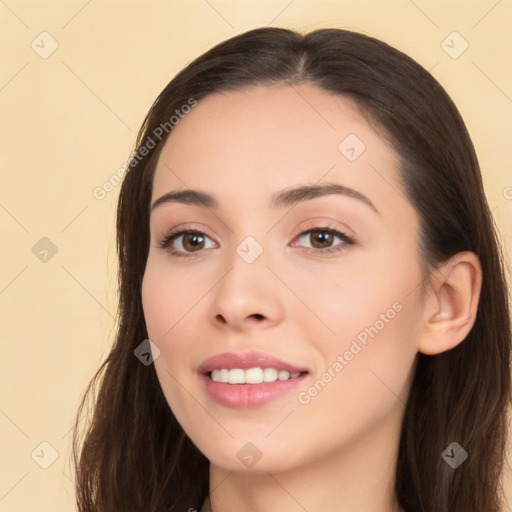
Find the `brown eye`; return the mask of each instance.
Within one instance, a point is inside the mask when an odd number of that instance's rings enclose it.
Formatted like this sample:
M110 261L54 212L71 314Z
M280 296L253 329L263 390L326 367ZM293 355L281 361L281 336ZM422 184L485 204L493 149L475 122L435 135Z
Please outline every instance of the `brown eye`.
M183 248L188 251L194 251L198 249L202 249L204 245L204 238L201 234L195 233L188 233L181 235L183 236L182 243Z
M354 244L354 240L344 233L331 227L319 227L302 232L299 237L299 241L303 239L310 242L311 246L309 247L305 246L304 250L311 253L336 252L344 249L348 245ZM332 245L337 237L342 242Z
M334 237L332 233L324 230L315 229L310 231L310 239L314 248L322 249L328 247L332 242Z
M179 256L186 256L193 253L198 253L205 248L206 239L210 238L200 231L194 230L181 230L181 231L169 234L159 243L160 247L165 248L170 247L170 253Z

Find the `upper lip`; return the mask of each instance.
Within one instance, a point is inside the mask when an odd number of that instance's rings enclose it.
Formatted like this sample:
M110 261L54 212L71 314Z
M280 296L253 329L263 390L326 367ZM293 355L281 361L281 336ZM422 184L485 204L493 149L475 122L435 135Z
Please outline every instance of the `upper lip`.
M214 355L205 360L199 367L199 372L205 374L210 372L215 369L231 369L235 368L242 369L247 369L256 367L267 368L274 368L278 370L283 370L294 373L308 372L308 368L296 366L271 355L260 352L253 351L242 353L226 352Z

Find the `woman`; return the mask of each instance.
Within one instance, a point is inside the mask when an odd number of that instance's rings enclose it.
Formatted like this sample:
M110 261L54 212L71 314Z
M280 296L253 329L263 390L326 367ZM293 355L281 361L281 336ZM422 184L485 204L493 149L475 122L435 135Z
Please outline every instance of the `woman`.
M508 407L511 401L510 370L511 329L501 249L483 189L478 162L467 130L454 104L436 80L415 61L379 40L350 31L323 28L304 35L287 29L261 27L218 44L184 68L161 93L145 118L120 195L117 220L120 294L118 331L112 351L89 386L99 385L91 423L80 435L77 424L74 440L78 511L348 511L499 512L502 502L500 483L505 455Z

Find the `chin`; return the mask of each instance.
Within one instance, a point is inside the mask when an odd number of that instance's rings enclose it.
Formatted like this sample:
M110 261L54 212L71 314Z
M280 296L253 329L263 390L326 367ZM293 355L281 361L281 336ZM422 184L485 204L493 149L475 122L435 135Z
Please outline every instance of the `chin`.
M239 473L256 474L276 473L288 471L300 463L296 450L292 460L290 456L294 451L290 449L290 445L281 442L277 443L272 443L267 440L252 436L241 436L224 443L217 443L206 446L201 444L196 445L212 464L223 469ZM240 439L252 439L252 441L246 441Z

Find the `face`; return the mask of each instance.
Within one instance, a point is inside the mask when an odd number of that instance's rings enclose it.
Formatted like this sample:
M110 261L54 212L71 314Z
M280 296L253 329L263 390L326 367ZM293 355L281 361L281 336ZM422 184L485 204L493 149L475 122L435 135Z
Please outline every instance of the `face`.
M416 339L421 305L417 215L399 186L397 156L349 100L309 85L254 87L234 92L217 93L204 98L174 129L161 153L154 176L152 203L166 194L191 189L213 196L217 204L203 202L159 201L150 214L151 243L142 288L143 307L149 337L160 351L154 365L166 400L185 432L212 463L234 471L284 471L343 453L350 445L397 421L406 401L417 355ZM330 193L282 194L298 187L329 186ZM223 369L215 378L229 382L215 382L204 372L212 368ZM307 373L286 381L285 368ZM232 353L232 357L207 363L214 355ZM239 379L259 381L263 377L268 383L237 383ZM256 352L264 358L242 359ZM248 456L259 460L252 466Z

